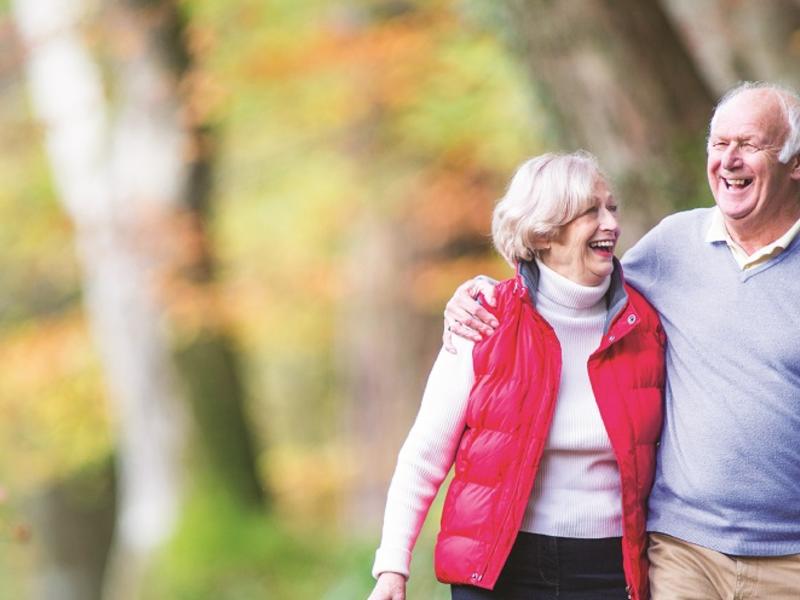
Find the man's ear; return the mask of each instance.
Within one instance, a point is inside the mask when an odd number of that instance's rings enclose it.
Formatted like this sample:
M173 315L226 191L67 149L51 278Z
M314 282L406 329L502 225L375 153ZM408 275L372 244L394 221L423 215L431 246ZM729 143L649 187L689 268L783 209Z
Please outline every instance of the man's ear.
M791 169L790 173L790 177L796 181L800 181L800 152L791 158L789 163Z

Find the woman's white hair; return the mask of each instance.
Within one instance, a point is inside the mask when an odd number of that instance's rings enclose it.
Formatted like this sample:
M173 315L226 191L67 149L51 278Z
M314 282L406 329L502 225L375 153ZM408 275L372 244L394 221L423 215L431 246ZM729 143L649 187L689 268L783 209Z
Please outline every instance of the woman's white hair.
M778 84L760 81L746 81L740 83L725 93L716 106L709 127L709 132L713 129L719 110L731 100L743 92L750 90L762 90L773 93L781 105L788 130L787 136L778 156L778 160L782 163L787 164L791 158L800 153L800 95L792 89Z
M582 150L568 154L547 153L530 159L521 165L513 176L505 194L498 202L493 212L492 235L494 246L503 257L513 268L519 261L532 261L538 246L555 236L559 228L573 220L594 204L593 192L596 181L604 176L595 157L588 152Z

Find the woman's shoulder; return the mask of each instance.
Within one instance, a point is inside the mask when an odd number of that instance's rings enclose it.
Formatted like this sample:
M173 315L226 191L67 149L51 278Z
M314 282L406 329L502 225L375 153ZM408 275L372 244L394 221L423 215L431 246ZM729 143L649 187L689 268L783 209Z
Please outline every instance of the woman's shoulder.
M494 289L494 306L487 303L481 294L477 297L482 306L496 317L500 317L505 311L510 308L514 301L518 301L519 298L525 298L529 295L521 277L517 276L502 280L496 283Z

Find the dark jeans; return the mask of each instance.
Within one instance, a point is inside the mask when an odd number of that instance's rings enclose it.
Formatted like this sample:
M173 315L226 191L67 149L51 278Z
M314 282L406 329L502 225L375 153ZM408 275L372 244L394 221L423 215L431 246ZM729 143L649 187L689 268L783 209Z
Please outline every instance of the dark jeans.
M622 566L621 538L585 539L556 537L520 532L493 591L465 585L452 585L452 600L626 600L628 596Z

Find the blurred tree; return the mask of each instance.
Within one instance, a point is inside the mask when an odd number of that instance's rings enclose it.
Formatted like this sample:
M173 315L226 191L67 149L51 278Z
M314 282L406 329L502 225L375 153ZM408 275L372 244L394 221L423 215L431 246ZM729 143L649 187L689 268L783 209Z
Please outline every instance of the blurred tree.
M348 50L348 72L359 94L360 112L351 118L336 139L343 154L362 171L363 181L355 217L351 222L342 274L345 294L336 321L336 366L342 395L341 422L349 461L342 516L348 528L375 531L383 512L387 480L417 408L424 379L440 341L441 302L468 265L485 264L492 260L487 235L492 199L500 194L508 170L537 143L530 123L523 122L514 130L515 118L526 110L522 98L507 90L514 78L496 41L484 39L465 27L450 2L373 2L338 16L338 38Z
M348 244L345 277L353 295L342 305L337 358L339 376L346 400L342 413L343 431L353 458L351 476L345 495L342 518L347 527L373 530L380 521L384 505L386 476L392 469L398 443L413 413L419 366L414 351L418 346L421 332L419 316L408 301L409 273L412 264L413 246L389 192L370 181L371 192L366 194L383 200L363 203L353 229L352 241ZM367 66L358 73L366 108L343 132L340 138L341 148L357 163L374 165L385 141L385 129L392 118L391 103L396 92L388 85L392 78L373 71L376 66ZM416 6L406 2L378 2L369 11L350 7L348 34L351 41L366 40L364 51L381 38L394 41L396 53L414 52L413 47L429 45L428 32L415 21ZM393 61L390 55L384 55L384 69ZM366 53L361 60L370 59Z
M230 408L217 398L240 398L239 357L223 333L233 323L236 342L246 348L249 382L262 387L255 415L271 445L264 457L277 494L277 524L303 525L315 545L345 498L346 524L374 529L400 439L406 433L439 338L442 306L455 284L475 272L504 273L501 263L492 261L487 232L491 205L522 158L555 146L583 145L595 150L621 186L628 241L637 237L631 214L646 228L674 202L696 204L683 168L702 181L702 136L709 107L681 56L652 1L614 5L608 1L516 2L519 19L502 21L493 37L485 23L502 17L506 4L475 0L180 0L188 27L162 12L163 2L86 0L86 5L105 7L103 20L82 19L79 40L94 53L85 59L100 91L64 118L64 132L75 131L96 119L103 122L85 171L98 174L97 215L76 223L85 262L103 263L123 315L131 305L131 320L149 306L167 330L158 329L159 356L172 359L164 373L178 384L157 386L166 393L190 396L209 462L218 471L237 461L218 451L242 429L215 411ZM322 597L315 577L348 578L336 561L325 564L324 552L288 551L283 542L249 523L231 528L214 505L185 525L184 536L153 581L174 583L151 597L238 597L235 590L261 590L264 582L287 597ZM31 282L22 301L31 322L29 337L48 342L49 352L14 338L2 355L6 371L17 371L7 394L31 413L15 441L35 433L52 447L75 436L65 421L94 424L82 414L98 394L92 359L84 357L81 384L60 395L62 380L25 372L26 363L44 363L63 380L72 378L77 368L55 368L59 354L77 354L86 341L67 343L57 319L46 327L39 319L45 310L56 312L76 298L75 286L43 287L68 260L41 259L49 271L31 269L29 255L52 253L67 228L62 223L41 225L41 237L26 234L27 256L10 250L1 270L7 282L11 264ZM64 574L70 534L88 512L65 501L80 496L69 477L42 486L46 523L62 522L47 537L54 563L40 575ZM72 107L78 78L66 78L45 88L44 97ZM3 161L5 182L35 179L43 197L50 193L41 173L23 174L15 162ZM16 219L43 211L20 192L4 213ZM496 39L513 33L537 52L506 53ZM57 11L44 12L59 35L43 35L37 50L62 39ZM153 76L140 55L167 44ZM722 34L707 55L732 60L728 40ZM40 448L39 482L52 476L54 459ZM208 180L220 186L213 223L208 220ZM155 190L150 178L178 168L177 179ZM106 446L92 443L69 466L106 451ZM690 43L686 46L712 89L718 89ZM38 131L30 127L15 134L23 148ZM714 5L734 11L748 2L717 0ZM125 97L157 108L135 112ZM356 597L346 586L325 597ZM226 279L218 291L211 282L220 270ZM20 298L18 287L3 287L4 296ZM552 123L551 138L541 136L543 120ZM23 419L11 414L1 435ZM73 314L69 330L81 331L82 321ZM128 321L132 337L149 333ZM208 226L213 226L215 257L212 261ZM124 153L122 140L143 140ZM83 161L71 148L64 163ZM33 406L50 415L44 427ZM249 455L249 441L233 452ZM529 19L543 19L539 34ZM131 342L125 360L139 352ZM110 518L107 510L87 518Z
M353 458L342 517L346 527L374 531L382 516L386 490L386 478L393 470L399 445L410 424L419 394L420 376L424 364L419 358L426 322L409 301L414 250L406 243L409 238L405 224L398 220L372 211L366 211L355 226L346 277L353 295L342 307L344 329L340 332L339 351L340 379L348 399L342 411L344 431Z
M181 395L189 396L208 461L212 479L245 505L256 506L263 500L251 437L245 418L237 358L214 307L213 270L204 223L211 154L207 136L195 119L180 87L189 64L176 3L147 0L110 0L103 8L104 26L108 28L111 51L107 56L114 106L107 103L102 74L85 41L85 4L66 0L26 0L13 3L16 20L26 46L26 65L34 108L42 122L54 179L64 205L75 226L76 242L84 273L85 302L101 352L118 426L119 505L111 564L106 587L106 598L134 598L151 553L170 534L179 515L184 478L188 417ZM177 369L172 355L178 345Z
M696 202L704 185L702 154L704 130L712 107L712 93L658 2L634 0L609 1L597 0L556 2L551 0L506 0L511 17L506 24L515 33L522 59L538 92L545 101L559 145L566 148L583 147L597 154L625 200L626 239L636 240L662 214Z
M44 600L91 600L101 598L104 573L111 544L114 521L114 487L113 468L109 460L101 464L88 466L65 478L48 482L33 498L29 510L38 544L37 562L33 577L33 597Z
M796 67L800 59L800 0L774 0L767 2L756 0L662 0L664 7L676 23L698 65L711 86L719 94L740 80L771 80L795 86L800 85L800 70Z

